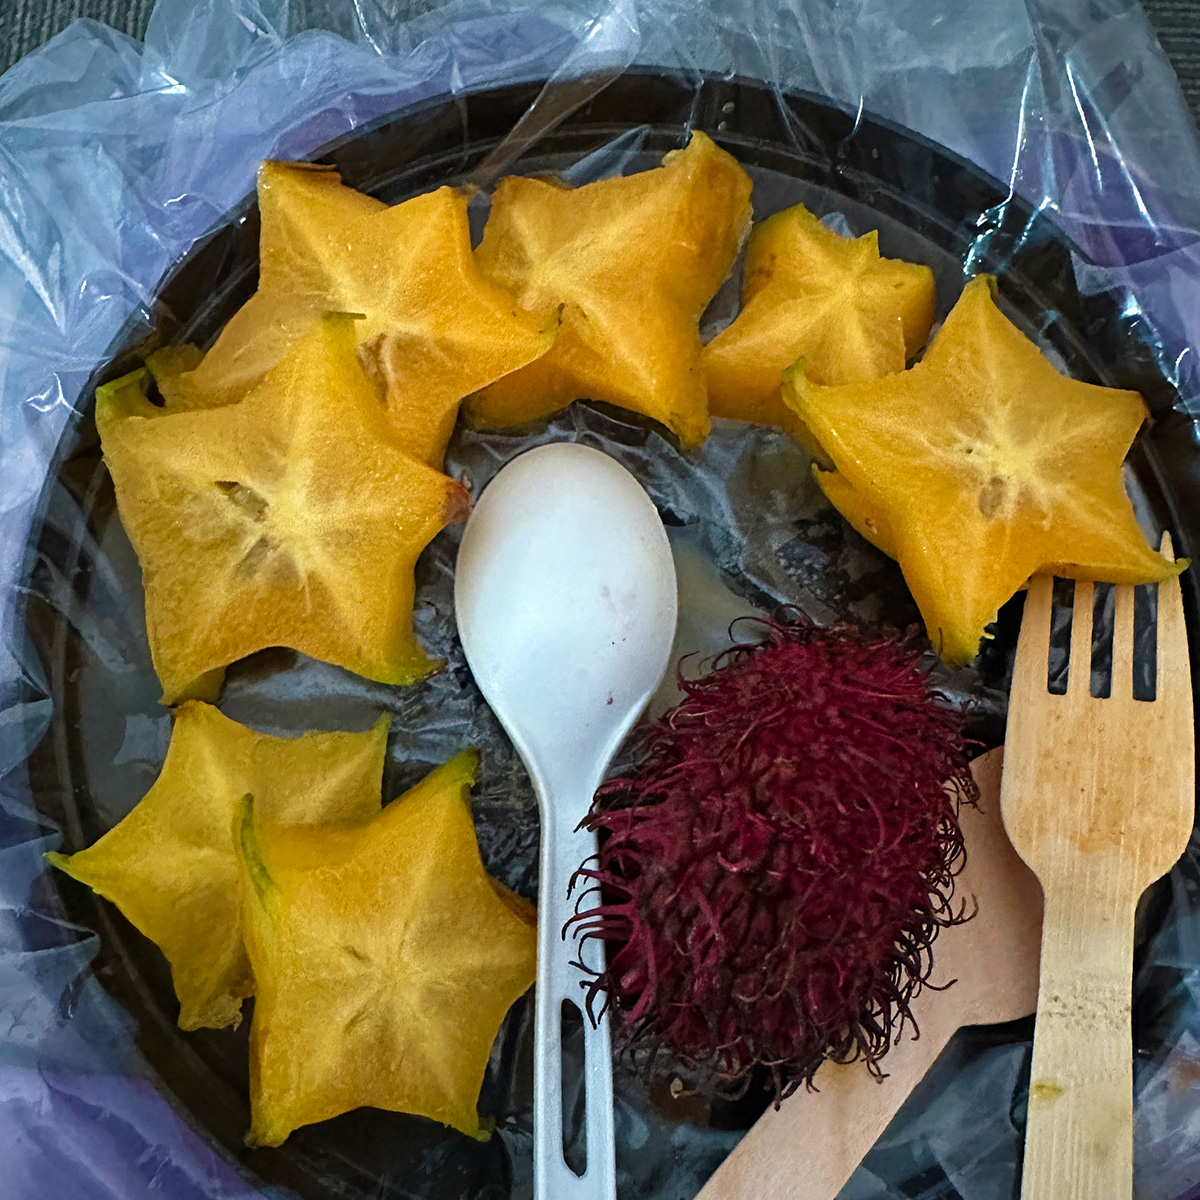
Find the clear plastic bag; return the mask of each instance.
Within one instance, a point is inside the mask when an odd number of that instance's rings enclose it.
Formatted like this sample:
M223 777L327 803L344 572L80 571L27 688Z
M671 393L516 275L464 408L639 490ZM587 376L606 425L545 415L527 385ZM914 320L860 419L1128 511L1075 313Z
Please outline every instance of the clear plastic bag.
M553 5L465 0L401 22L385 0L159 0L143 47L93 23L78 23L0 79L0 984L0 1143L5 1196L196 1200L272 1195L473 1198L530 1195L527 1076L513 1066L528 1043L527 1010L515 1010L497 1047L483 1101L504 1118L490 1147L478 1151L427 1125L381 1114L357 1114L285 1152L240 1151L237 1034L178 1035L145 995L163 993L163 969L98 902L89 921L44 870L42 851L93 836L127 811L158 772L170 728L150 672L131 552L116 520L96 521L97 460L86 414L94 372L152 328L196 328L197 311L165 312L160 281L213 227L241 220L262 157L304 157L403 108L480 115L479 91L548 79L466 173L480 185L543 158L575 181L652 164L661 148L633 113L621 137L566 156L551 135L565 119L649 68L694 99L693 121L722 135L721 115L703 109L722 79L758 80L776 143L837 173L839 148L788 97L808 92L845 113L850 160L873 132L895 126L905 147L929 138L1001 182L964 253L956 257L881 209L814 182L799 193L858 232L881 221L885 246L935 265L945 310L964 273L1023 255L1044 221L1064 235L1047 295L1069 274L1109 331L1097 368L1144 388L1157 419L1151 466L1169 479L1155 503L1192 553L1200 493L1195 417L1200 414L1200 151L1178 88L1138 5L1124 0L641 0L569 0ZM806 480L804 455L778 434L721 423L701 454L685 460L658 434L606 411L577 406L530 439L458 434L449 461L479 488L502 461L533 440L569 438L602 444L638 473L660 506L694 587L684 600L685 631L695 649L720 646L728 614L790 601L816 617L914 618L896 570L843 528ZM537 820L527 782L466 675L447 602L456 534L450 530L421 562L419 632L451 665L428 685L405 691L378 687L291 655L272 655L232 675L222 708L268 731L363 727L381 706L396 713L387 796L470 739L489 751L474 811L490 869L531 895ZM1030 1029L1028 1023L960 1034L846 1188L846 1199L999 1200L1015 1194ZM1136 983L1138 1196L1154 1200L1200 1195L1200 846L1195 843L1144 913ZM623 1200L691 1196L755 1114L713 1106L668 1120L662 1098L626 1074L618 1085L619 1167ZM1003 715L1004 661L946 679L993 736ZM760 164L755 177L758 215L795 198L794 185ZM1056 351L1055 309L1033 305L1019 315ZM902 181L933 212L943 183L934 177ZM73 716L61 713L61 664L70 660ZM194 1058L169 1068L179 1037L194 1037ZM915 154L892 165L919 172L944 159ZM709 322L729 318L728 296L714 303ZM56 635L71 643L63 658L45 652Z

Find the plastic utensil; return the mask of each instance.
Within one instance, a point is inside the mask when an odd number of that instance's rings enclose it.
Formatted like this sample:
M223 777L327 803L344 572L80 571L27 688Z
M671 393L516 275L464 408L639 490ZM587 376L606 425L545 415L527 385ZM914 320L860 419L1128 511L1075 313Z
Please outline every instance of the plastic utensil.
M1058 696L1047 691L1053 579L1042 577L1029 582L1011 690L1001 799L1004 821L1014 846L1041 881L1045 899L1040 981L1033 1051L1022 1187L1023 1200L1131 1200L1133 1164L1133 1058L1131 1004L1135 909L1142 892L1175 864L1188 843L1195 815L1194 734L1188 647L1178 578L1158 585L1156 698L1152 701L1133 698L1134 589L1116 587L1110 697L1091 696L1093 585L1075 582L1067 692ZM1164 535L1162 553L1171 556L1171 541Z
M510 736L533 781L540 803L541 831L535 1042L534 1172L537 1200L613 1200L615 1183L610 1037L606 1015L593 1027L585 1019L586 1170L578 1176L563 1158L561 1019L564 1000L580 1007L582 975L562 931L575 906L567 894L573 872L596 851L595 835L578 829L613 756L666 672L677 618L676 580L669 543L655 507L635 478L608 455L574 443L557 443L530 450L505 466L485 489L467 523L457 561L455 600L459 631L468 662L483 695Z
M1002 752L998 749L977 760L972 769L980 789L979 807L964 806L959 817L967 847L967 860L956 890L957 898L978 903L977 915L964 924L943 930L935 942L933 983L952 987L924 991L913 1004L920 1037L908 1030L883 1061L884 1079L875 1079L861 1062L844 1065L828 1063L816 1075L817 1092L798 1091L777 1110L768 1109L707 1183L696 1200L751 1200L786 1195L791 1200L833 1200L957 1030L962 1026L1005 1022L1031 1014L1036 1006L1042 894L1036 879L1014 851L1002 827L999 798Z

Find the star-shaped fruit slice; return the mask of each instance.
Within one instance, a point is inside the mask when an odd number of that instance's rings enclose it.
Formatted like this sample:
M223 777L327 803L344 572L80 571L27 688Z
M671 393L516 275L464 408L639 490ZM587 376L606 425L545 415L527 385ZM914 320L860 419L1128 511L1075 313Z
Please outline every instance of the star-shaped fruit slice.
M466 193L446 186L391 207L344 185L334 169L307 164L266 161L259 170L258 193L261 218L259 287L255 295L232 317L213 346L197 364L189 351L161 352L148 361L170 410L206 408L240 399L327 310L364 314L356 335L395 430L410 454L440 469L461 397L537 358L552 345L558 317L549 304L532 313L518 308L510 294L481 275L471 252Z
M849 482L847 476L835 470L821 470L818 466L817 479L826 497L856 531L890 558L898 559L900 553L898 540L892 529L889 517L882 507L873 501L870 496L855 489Z
M213 698L228 664L268 646L286 646L381 682L403 684L422 678L437 666L415 643L411 621L416 557L438 531L466 508L463 486L412 458L399 447L357 359L353 317L331 313L310 330L239 404L169 415L133 394L128 379L97 393L97 426L116 489L119 512L142 565L151 653L168 704L183 698Z
M748 247L741 310L737 318L705 347L704 358L712 415L793 429L797 417L781 400L782 372L803 357L807 376L816 383L833 386L866 381L903 370L909 358L925 344L936 311L933 272L926 266L880 257L875 230L855 239L835 233L801 204L771 216L756 227Z
M994 279L981 275L969 283L923 359L910 370L870 382L822 388L798 369L790 372L783 395L831 458L837 477L817 469L817 478L835 504L851 491L858 498L856 523L872 521L895 552L935 647L950 665L969 662L999 607L1036 572L1130 584L1163 580L1183 568L1153 550L1140 529L1124 485L1123 460L1148 411L1138 393L1087 384L1064 376L1002 315L993 298Z
M652 417L675 432L686 447L696 447L707 435L709 424L698 327L700 317L731 268L750 223L750 179L733 158L697 131L685 149L668 154L660 168L571 188L537 178L507 177L498 184L477 258L485 274L516 294L523 307L537 311L556 304L564 307L558 340L546 355L467 400L464 412L477 427L501 428L538 419L582 398L603 401Z
M534 910L488 876L480 859L468 798L479 756L468 750L439 767L365 826L341 830L273 826L262 821L255 801L242 804L239 836L248 949L257 987L251 1038L251 1145L280 1145L294 1129L363 1106L422 1115L473 1136L484 1136L476 1106L492 1044L509 1007L535 980L536 924Z
M156 943L168 960L181 1009L178 1023L186 1030L238 1024L242 1000L254 991L243 939L237 863L232 833L236 804L251 791L263 819L300 824L366 822L379 812L388 722L384 716L366 733L307 733L295 738L268 737L234 722L209 705L191 701L177 709L165 763L156 782L129 814L91 847L71 855L50 853L50 862L112 902L141 933Z

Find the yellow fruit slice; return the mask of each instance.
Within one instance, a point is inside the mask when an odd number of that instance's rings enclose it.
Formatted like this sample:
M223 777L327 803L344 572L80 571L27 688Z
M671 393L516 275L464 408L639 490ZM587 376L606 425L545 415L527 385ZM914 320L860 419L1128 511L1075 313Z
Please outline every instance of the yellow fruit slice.
M780 390L784 370L803 357L807 374L816 384L835 385L864 381L903 370L908 359L926 343L935 313L935 289L932 271L926 266L880 257L875 230L855 239L837 235L801 204L771 216L756 227L749 244L739 317L708 344L703 355L712 415L793 429L797 417L783 402Z
M451 759L361 828L341 830L273 826L261 822L256 802L242 805L239 834L248 949L257 987L251 1038L251 1145L280 1145L294 1129L363 1106L422 1115L473 1136L485 1136L476 1107L492 1043L510 1006L534 981L536 958L535 911L488 876L480 859L468 799L479 756L469 750Z
M190 702L177 709L166 759L158 779L132 812L89 848L72 855L52 853L46 856L56 866L114 903L139 931L157 944L168 960L180 1006L179 1025L186 1030L238 1024L242 1000L254 992L243 940L237 863L231 831L236 805L250 791L263 818L289 823L363 822L380 812L381 784L389 719L384 716L366 733L308 733L296 738L271 737L241 726L207 704Z
M411 624L416 557L436 533L466 507L465 489L399 449L357 360L353 318L332 314L312 328L239 404L171 415L128 396L129 382L97 392L97 419L105 458L114 479L120 516L142 564L150 648L167 702L214 696L226 665L269 646L286 646L384 683L412 683L436 667L414 641Z
M126 417L134 416L146 418L165 415L165 410L147 399L144 389L149 373L142 367L98 387L95 394L97 421L105 420L109 426Z
M822 388L795 370L788 375L783 397L810 429L845 481L834 485L818 471L818 479L835 503L848 485L861 499L855 522L875 519L878 540L896 555L938 653L951 665L970 661L999 607L1036 572L1130 584L1159 581L1187 565L1168 561L1147 545L1124 486L1122 462L1148 411L1138 393L1089 385L1061 375L995 306L992 277L979 276L969 283L922 361L906 372L866 383Z
M258 191L261 219L259 289L235 315L197 365L184 349L152 356L148 363L171 411L206 408L240 399L327 310L363 314L356 339L369 354L371 373L398 437L411 455L439 469L462 397L542 355L554 341L558 316L548 304L534 314L517 308L511 295L481 275L471 252L466 193L446 187L390 207L345 186L332 168L268 161L259 168Z
M178 412L215 407L221 403L234 402L245 394L245 388L230 389L226 392L212 393L195 384L193 373L203 359L203 353L197 346L187 344L179 346L165 346L146 357L146 366L158 386L165 403L163 412Z
M557 342L546 355L469 399L464 410L469 421L480 428L501 428L537 419L582 398L603 401L650 416L675 432L686 447L696 447L707 435L709 424L698 330L699 317L729 272L750 223L750 179L735 160L698 131L685 149L667 155L661 168L572 188L533 178L507 177L498 185L477 258L486 276L515 293L523 306L534 311L562 304L563 321Z
M814 474L818 484L830 502L856 531L885 554L894 559L899 558L899 544L887 515L881 506L872 503L870 498L851 486L846 475L814 465Z

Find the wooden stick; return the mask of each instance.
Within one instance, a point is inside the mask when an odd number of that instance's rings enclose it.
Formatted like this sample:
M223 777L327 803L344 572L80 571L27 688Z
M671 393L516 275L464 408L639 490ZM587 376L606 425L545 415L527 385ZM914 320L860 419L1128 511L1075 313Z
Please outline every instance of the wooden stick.
M1042 965L1032 1066L1022 1193L1029 1200L1131 1200L1133 1172L1133 1060L1131 1010L1134 906L1094 900L1083 888L1079 893L1047 896L1042 945Z

